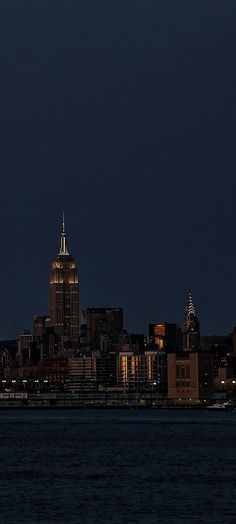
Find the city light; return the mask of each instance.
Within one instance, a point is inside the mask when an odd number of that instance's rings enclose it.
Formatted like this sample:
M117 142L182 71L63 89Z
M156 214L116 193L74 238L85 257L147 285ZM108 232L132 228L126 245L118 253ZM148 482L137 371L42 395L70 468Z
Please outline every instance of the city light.
M149 324L149 335L124 332L123 309L104 307L87 308L83 313L83 335L79 335L79 282L76 262L69 254L63 214L60 250L52 262L50 274L50 301L48 314L34 316L34 333L26 330L15 343L16 356L8 358L2 366L3 373L9 373L2 383L11 382L13 395L38 395L44 406L49 392L55 393L53 400L57 404L61 392L71 398L75 391L82 405L86 401L82 391L87 391L86 404L129 405L150 407L157 403L164 406L170 401L174 405L202 406L213 398L216 391L226 393L229 381L220 377L225 377L225 363L230 355L236 354L232 337L225 341L223 356L219 362L217 337L206 337L205 344L200 331L200 322L193 302L192 293L188 292L185 310L183 330L178 324L165 321ZM231 380L233 397L236 378ZM106 400L100 395L101 391L106 391ZM109 398L109 392L113 390L113 397Z

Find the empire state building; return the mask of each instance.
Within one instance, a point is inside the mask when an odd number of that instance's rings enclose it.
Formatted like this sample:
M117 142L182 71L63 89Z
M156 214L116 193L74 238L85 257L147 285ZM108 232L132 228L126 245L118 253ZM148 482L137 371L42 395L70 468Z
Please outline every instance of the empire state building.
M60 249L57 257L52 263L50 274L50 324L54 327L58 340L58 348L60 352L68 348L77 348L79 341L79 288L77 267L74 259L69 253L67 245L67 239L65 229L64 213L63 211L62 230L60 242Z

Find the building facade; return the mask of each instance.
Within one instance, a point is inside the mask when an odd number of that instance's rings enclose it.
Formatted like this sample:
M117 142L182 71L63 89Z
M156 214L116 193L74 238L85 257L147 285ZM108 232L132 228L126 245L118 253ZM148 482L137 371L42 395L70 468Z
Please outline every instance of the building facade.
M102 349L101 345L102 346L107 346L111 343L114 343L118 341L123 329L123 308L106 308L88 308L86 312L86 337L88 344L92 347L96 349Z
M182 346L182 332L179 326L174 323L165 322L163 323L155 323L149 324L149 342L156 345L160 350L166 349L164 350L168 351L177 351L181 350Z
M168 355L168 398L173 401L174 404L188 404L192 405L197 404L202 401L203 402L213 397L214 393L213 378L213 356L211 352L199 351L182 351L184 352L174 353Z

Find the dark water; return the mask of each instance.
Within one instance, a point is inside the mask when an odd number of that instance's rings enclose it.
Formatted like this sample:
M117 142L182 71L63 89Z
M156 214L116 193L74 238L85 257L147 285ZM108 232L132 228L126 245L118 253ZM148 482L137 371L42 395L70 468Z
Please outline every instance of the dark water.
M187 411L92 411L10 412L0 412L0 440L1 444L0 483L1 502L0 509L0 522L5 524L16 523L105 523L212 523L236 523L235 481L236 477L236 413L214 413Z

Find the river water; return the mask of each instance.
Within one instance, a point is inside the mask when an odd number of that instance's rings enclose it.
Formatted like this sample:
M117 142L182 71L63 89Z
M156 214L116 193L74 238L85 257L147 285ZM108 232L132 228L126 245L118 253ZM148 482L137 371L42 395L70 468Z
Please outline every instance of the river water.
M0 464L1 522L5 524L16 523L34 524L45 523L95 523L148 523L236 523L235 479L236 473L236 412L225 413L183 410L79 410L75 411L12 411L0 412L0 427L1 459Z

